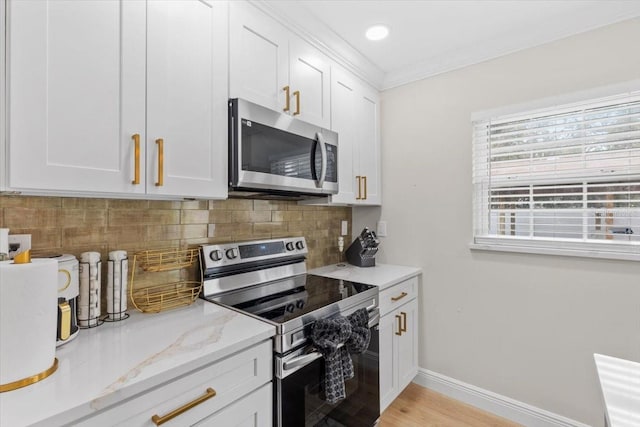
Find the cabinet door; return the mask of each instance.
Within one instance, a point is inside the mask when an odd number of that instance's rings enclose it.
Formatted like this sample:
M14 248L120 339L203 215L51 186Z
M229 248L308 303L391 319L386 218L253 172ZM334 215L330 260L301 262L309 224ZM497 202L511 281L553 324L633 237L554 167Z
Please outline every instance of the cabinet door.
M357 131L354 125L356 112L356 85L353 79L345 72L334 67L331 72L331 129L338 133L338 165L339 193L331 197L331 202L350 204L355 202L357 188L354 170L354 146L356 142Z
M290 44L290 70L291 104L292 114L302 120L328 129L331 125L330 108L330 65L328 59L309 44L292 36Z
M152 0L148 2L147 81L147 194L192 197L225 197L227 185L226 174L227 138L226 129L226 62L224 30L217 27L216 18L226 16L224 2L193 0Z
M131 184L134 177L134 134L138 134L144 142L145 119L145 2L95 1L28 0L10 2L7 7L8 29L8 110L9 186L13 189L95 192L145 193L144 175L139 185Z
M289 68L288 35L286 29L279 24L250 5L243 2L231 2L230 11L229 45L230 49L230 67L229 92L231 98L243 98L276 111L283 111L286 100L284 88L289 85Z
M358 175L362 176L362 191L360 204L373 205L381 205L381 173L380 150L379 119L379 95L374 89L363 89L358 98L356 110L358 115L357 123L359 145L358 149L359 157L359 162Z
M379 354L380 368L379 372L380 378L380 409L381 413L389 406L398 394L398 378L397 374L398 356L398 349L396 343L396 333L399 333L399 324L394 312L380 318L379 330L380 350Z
M242 398L218 412L194 425L201 427L262 427L271 426L273 421L272 406L273 406L272 387L270 383Z
M405 331L399 336L397 336L398 346L398 392L401 392L413 379L417 373L418 359L418 327L417 298L397 309L396 313L400 315L403 322Z

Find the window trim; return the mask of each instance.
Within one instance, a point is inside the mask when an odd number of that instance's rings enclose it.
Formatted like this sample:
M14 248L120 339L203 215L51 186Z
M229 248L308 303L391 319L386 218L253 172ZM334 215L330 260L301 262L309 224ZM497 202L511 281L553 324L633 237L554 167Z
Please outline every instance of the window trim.
M640 245L636 245L618 241L605 241L594 243L571 239L553 239L530 237L526 238L506 236L496 236L476 235L476 198L481 197L476 190L476 184L472 184L472 240L468 245L470 250L536 254L542 255L579 257L633 261L640 261ZM517 120L518 116L527 116L534 112L546 111L556 112L575 108L581 104L591 104L597 100L605 100L609 97L617 98L624 94L630 96L640 94L640 78L631 81L538 100L530 102L471 113L470 127L473 133L473 122L497 118L501 121ZM472 154L472 170L476 167L475 160Z

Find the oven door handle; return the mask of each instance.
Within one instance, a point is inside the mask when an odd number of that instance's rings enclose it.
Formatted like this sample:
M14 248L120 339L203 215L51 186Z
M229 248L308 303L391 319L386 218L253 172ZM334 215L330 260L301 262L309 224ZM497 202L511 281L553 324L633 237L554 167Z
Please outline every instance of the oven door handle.
M311 352L313 353L306 354L292 359L283 363L282 367L284 372L285 371L292 369L309 364L317 359L322 357L322 354L318 352Z
M369 313L370 316L368 325L370 329L371 328L379 324L380 316L379 310L377 310L373 313Z
M316 351L310 353L296 357L283 363L282 367L284 371L292 369L309 364L317 359L322 357L322 354ZM379 324L380 315L379 310L375 310L373 313L369 313L370 317L368 325L370 329L371 328ZM339 344L337 348L340 348L344 346L344 343Z

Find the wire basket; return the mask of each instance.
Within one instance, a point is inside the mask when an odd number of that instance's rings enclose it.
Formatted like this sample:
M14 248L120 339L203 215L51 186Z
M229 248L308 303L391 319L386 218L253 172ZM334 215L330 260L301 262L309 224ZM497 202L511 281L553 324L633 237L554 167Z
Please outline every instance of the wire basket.
M194 281L181 281L148 285L143 287L137 286L134 280L137 267L146 272L152 273L183 269L194 265L201 255L199 249L170 249L148 250L135 253L131 270L130 291L130 298L132 303L139 311L151 313L155 313L192 304L197 299L202 287L202 282Z
M201 282L189 281L179 281L181 282L159 284L139 289L135 289L131 288L131 299L134 306L140 311L145 312L155 313L192 304L197 298L201 289Z
M191 249L170 249L148 250L135 253L137 263L144 271L153 272L157 272L173 270L191 266L195 262L199 255L199 251L196 247Z

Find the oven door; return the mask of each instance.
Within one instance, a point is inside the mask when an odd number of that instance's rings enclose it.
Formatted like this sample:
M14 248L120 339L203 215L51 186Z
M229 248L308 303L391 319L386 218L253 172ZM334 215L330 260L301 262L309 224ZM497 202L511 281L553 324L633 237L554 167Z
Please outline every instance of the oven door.
M243 190L264 190L316 194L334 194L338 192L337 169L337 143L338 137L336 133L304 122L241 99L232 99L229 104L230 154L230 181L232 189Z
M281 358L276 356L277 371L274 415L276 427L322 426L369 427L376 425L379 418L379 335L377 319L374 326L370 322L371 338L368 349L364 353L351 355L354 367L354 377L345 381L346 399L332 405L327 403L324 398L323 382L324 374L324 359L317 353L304 354L304 350Z

